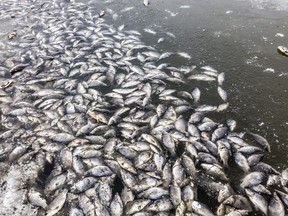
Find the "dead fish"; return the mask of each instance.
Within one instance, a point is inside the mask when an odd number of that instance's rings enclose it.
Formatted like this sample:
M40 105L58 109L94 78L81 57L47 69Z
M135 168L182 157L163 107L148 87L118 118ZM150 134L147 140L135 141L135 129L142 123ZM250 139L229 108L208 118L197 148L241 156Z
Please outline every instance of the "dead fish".
M188 156L184 154L183 154L181 158L181 161L185 170L192 178L196 178L197 174L196 166L195 165L193 160Z
M211 176L215 178L216 179L222 180L223 181L227 181L229 180L226 175L222 168L221 167L221 166L214 164L215 165L210 164L202 163L199 165L206 171L204 172Z
M187 210L187 208L185 202L181 201L177 207L175 212L175 216L178 216L185 215L185 214Z
M172 179L172 167L170 162L166 162L165 166L164 164L163 173L163 178L162 176L163 185L165 188L169 187L170 183L171 185Z
M219 95L224 102L228 101L227 100L227 93L222 87L218 86L217 90Z
M206 66L202 66L201 69L213 72L217 73L218 71L212 67L207 65Z
M163 140L162 140L164 145L168 150L171 154L172 156L176 155L175 150L175 144L174 140L169 133L165 132L163 132L162 138L163 136Z
M236 121L232 119L228 119L226 122L227 126L228 126L230 131L234 131L236 127L237 122Z
M50 180L45 186L45 190L49 192L51 192L57 189L62 186L63 186L67 179L67 175L66 173L62 173L58 175L57 175Z
M214 216L213 212L212 212L208 206L202 203L197 201L193 201L192 203L192 207L193 211L194 211L198 214L204 216Z
M128 202L126 206L125 207L125 211L124 209L125 214L129 215L139 212L145 208L151 201L146 199L138 199L136 200L135 200Z
M252 208L251 204L247 198L242 195L232 195L226 199L225 200L223 203L223 204L228 205L234 208L239 209L244 209L248 211L249 212L251 212L253 208Z
M17 159L24 155L27 151L27 147L24 146L24 145L20 145L15 148L13 150L9 155L8 157L8 161L11 162L17 161Z
M95 215L95 207L93 203L85 194L80 194L82 195L79 195L78 200L79 206L83 211L85 216L86 215Z
M184 168L181 163L180 160L181 159L177 159L174 164L172 168L172 176L174 181L179 185L182 183L185 177L185 173Z
M253 191L263 194L272 195L272 194L266 187L261 184L258 185L250 187Z
M145 209L148 211L160 212L163 211L171 211L169 210L173 209L173 205L170 200L169 198L163 198L156 200L152 203L148 205Z
M233 210L229 213L225 215L228 216L238 216L249 215L250 211L246 210Z
M279 174L279 172L271 166L263 162L260 162L256 164L251 168L255 171L259 171L270 175L271 174Z
M85 178L77 182L72 186L70 190L71 190L72 193L80 193L84 192L95 185L96 181L97 180L92 177L89 177Z
M263 214L267 215L268 213L268 202L259 194L249 189L245 189L245 191L248 196L248 197L252 203L253 203L257 210L258 208Z
M173 38L177 38L176 37L172 32L166 32L166 35Z
M236 194L235 192L229 184L225 184L223 188L219 191L218 197L217 199L219 203L223 203L223 201L230 197L231 197L231 196Z
M288 194L285 193L281 191L277 190L275 190L278 194L285 205L288 206Z
M116 158L116 160L121 167L126 170L134 174L137 174L137 171L130 160L126 159L126 158L119 155Z
M47 216L52 216L54 215L61 210L65 203L68 191L69 190L65 189L64 190L60 192L58 196L48 205L46 213Z
M75 207L72 207L69 212L69 215L72 216L84 216L84 212L79 208Z
M199 122L205 117L203 113L199 112L196 112L194 113L190 116L189 121L190 123L194 124Z
M154 200L156 200L164 196L169 195L168 189L167 191L166 189L159 187L152 187L142 192L138 195L140 199L141 198L146 198Z
M155 35L156 33L157 32L153 30L148 28L145 28L144 31L150 34ZM151 52L146 54L149 56L155 56L151 53ZM144 0L147 1L149 3L148 0ZM146 5L147 7L148 5L149 4ZM151 55L151 54L152 54L153 55ZM158 56L158 55L157 54L157 56Z
M196 103L200 100L201 92L197 87L195 88L194 89L191 93L192 96L194 100L194 103Z
M257 142L258 143L264 148L262 149L268 150L266 151L271 152L271 148L270 145L267 140L263 137L257 134L249 132L251 133L248 134L252 135Z
M52 140L58 142L66 144L70 142L76 138L72 135L67 133L57 133L59 134L55 134L50 137Z
M211 139L212 142L218 141L216 140L223 138L225 135L227 131L227 127L223 126L221 127L219 127L213 131Z
M198 106L196 109L195 107L195 111L200 112L210 112L215 111L219 108L217 106L209 105L201 105L202 106Z
M205 81L209 82L217 80L215 78L204 74L194 74L196 75L192 75L187 78L187 79L192 80Z
M174 181L173 181L172 185L170 187L170 198L174 206L177 207L181 202L181 189L179 185Z
M174 54L171 52L165 52L161 54L159 58L159 60L163 59L168 58L172 55ZM159 41L161 38L158 40ZM162 40L161 39L161 41L162 41Z
M225 73L223 72L219 74L217 78L218 84L218 85L222 86L224 81L225 81Z
M39 192L34 190L35 189L30 189L28 195L28 197L29 201L32 205L42 207L44 209L48 208L47 207L47 202Z
M216 123L212 121L207 121L209 122L205 122L199 125L198 124L198 129L201 131L211 131L217 127L217 124Z
M18 72L22 71L28 66L30 65L28 64L19 64L10 69L10 71L9 71L11 75L13 75Z
M281 173L281 182L284 187L286 187L288 183L288 168L284 169Z
M67 148L63 148L60 153L59 155L60 159L61 162L64 168L72 168L73 158L71 150Z
M188 123L188 126L187 130L190 134L190 135L200 139L200 133L197 127L190 123Z
M184 52L178 52L177 54L182 57L188 59L188 60L192 58L191 57L188 53Z
M280 179L279 175L269 175L266 185L269 187L270 186L276 185L275 186L280 184Z
M246 158L239 152L235 152L234 154L233 152L234 160L239 167L246 173L250 172L250 167Z
M183 116L180 115L176 120L175 125L175 129L179 131L179 132L186 133L187 122L186 121L183 117Z
M106 118L104 114L98 112L92 111L88 111L87 114L92 118L96 120L96 122L105 123L103 124L108 124L108 120Z
M265 177L264 173L260 172L252 172L250 173L244 177L241 184L239 185L243 188L244 188L257 185L263 182L265 178Z
M99 199L100 203L104 205L104 207L108 207L110 205L112 198L112 189L108 181L105 181L100 184L99 185L96 190L97 190L97 192Z
M225 103L223 103L218 106L216 110L217 112L221 112L227 110L228 106L229 108L229 103L227 102Z
M113 198L110 205L110 210L111 216L119 216L123 215L123 213L124 209L122 200L118 193L116 193Z

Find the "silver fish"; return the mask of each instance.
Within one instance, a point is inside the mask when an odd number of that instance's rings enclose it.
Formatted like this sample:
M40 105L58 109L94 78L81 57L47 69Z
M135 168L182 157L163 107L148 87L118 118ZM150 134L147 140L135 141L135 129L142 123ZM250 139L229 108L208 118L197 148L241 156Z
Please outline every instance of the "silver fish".
M42 207L44 209L48 208L47 207L47 201L43 198L42 194L41 194L33 189L31 189L28 194L28 197L29 201L32 205Z
M192 75L187 78L187 79L192 80L205 81L209 82L217 80L215 78L204 74L194 74L196 75Z
M257 134L249 132L251 133L248 134L251 134L254 138L263 148L269 152L271 152L271 148L270 145L267 140L263 137Z
M46 213L47 216L52 216L56 214L56 213L60 211L65 203L68 191L69 190L65 189L64 190L60 192L58 196L48 205Z
M250 173L244 177L241 184L239 185L243 188L244 188L257 185L264 181L265 177L264 173L260 172L252 172Z
M248 196L250 200L258 210L259 208L263 214L267 215L268 213L268 204L266 200L259 194L249 189L245 189L245 191Z
M192 207L193 211L195 211L197 214L205 216L214 216L213 212L209 209L209 207L202 203L197 201L193 201L192 203Z

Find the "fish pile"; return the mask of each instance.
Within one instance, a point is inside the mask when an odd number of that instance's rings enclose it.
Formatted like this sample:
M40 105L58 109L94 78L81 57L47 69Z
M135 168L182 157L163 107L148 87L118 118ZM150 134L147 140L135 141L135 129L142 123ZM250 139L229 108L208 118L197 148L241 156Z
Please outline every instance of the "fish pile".
M249 215L253 214L274 215L285 215L288 203L288 168L280 172L268 164L261 161L266 152L270 152L270 145L264 137L251 132L236 132L236 120L229 119L221 124L208 117L211 112L220 114L228 108L227 93L224 89L225 74L209 66L198 68L191 66L174 67L164 61L173 56L186 58L188 53L159 53L156 49L141 42L141 33L134 30L126 30L124 25L117 27L105 21L105 15L92 5L54 0L45 3L25 1L20 2L12 1L1 2L2 16L14 16L17 21L17 28L2 40L1 63L0 103L1 125L0 144L1 215L29 215L55 215L138 215ZM219 105L201 104L202 85L217 89ZM236 174L241 180L233 178Z

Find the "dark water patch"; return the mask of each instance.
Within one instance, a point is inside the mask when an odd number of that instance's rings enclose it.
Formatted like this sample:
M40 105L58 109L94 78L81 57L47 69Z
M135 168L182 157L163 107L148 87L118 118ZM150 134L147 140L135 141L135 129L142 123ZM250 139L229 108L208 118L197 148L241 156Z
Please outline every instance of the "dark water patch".
M117 193L120 195L123 189L124 189L124 185L120 177L118 176L116 176L116 177L113 184L112 190L112 194L113 196Z
M179 142L176 147L176 154L178 157L179 158L182 156L185 151L186 147L185 149L185 143L181 142Z

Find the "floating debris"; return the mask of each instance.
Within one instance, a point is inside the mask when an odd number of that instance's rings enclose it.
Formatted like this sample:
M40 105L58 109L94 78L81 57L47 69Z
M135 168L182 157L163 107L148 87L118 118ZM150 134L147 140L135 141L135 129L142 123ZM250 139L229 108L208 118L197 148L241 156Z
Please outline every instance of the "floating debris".
M283 46L278 46L277 50L283 55L288 56L288 48Z
M226 14L230 14L234 12L232 10L228 10L227 12L226 10Z
M157 42L157 43L161 43L165 41L165 38L159 38Z
M275 73L275 70L272 68L265 68L267 69L263 70L263 72L271 73Z
M136 7L132 6L131 7L127 7L121 10L121 11L119 12L124 13L132 10Z
M166 12L170 14L170 16L174 17L179 14L177 12L175 13L167 9L165 9L165 13Z
M149 0L144 0L143 2L145 6L148 6L149 4Z
M174 38L176 38L176 37L173 33L169 32L166 32L167 36Z
M181 9L185 9L190 8L190 5L181 5L180 7Z
M148 28L145 28L144 31L150 34L155 35L156 33L157 32L153 30Z
M276 32L275 37L284 37L284 34L282 33L277 33Z
M101 19L105 14L105 11L103 10L98 13L98 14Z

